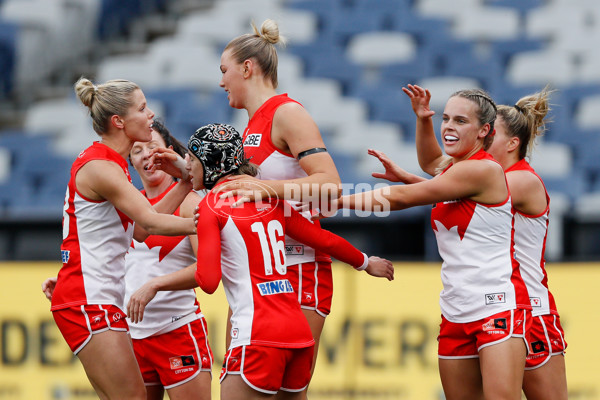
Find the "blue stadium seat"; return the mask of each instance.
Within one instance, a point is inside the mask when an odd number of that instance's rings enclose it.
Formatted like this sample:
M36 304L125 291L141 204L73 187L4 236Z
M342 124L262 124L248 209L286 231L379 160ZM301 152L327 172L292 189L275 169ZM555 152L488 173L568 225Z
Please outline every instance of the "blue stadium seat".
M516 86L512 85L501 77L491 82L488 91L494 101L498 104L514 105L517 100L522 97L537 92L544 88L538 85Z
M102 0L98 17L98 37L103 40L113 39L120 35L127 33L133 19L142 13L144 1L140 0L130 0L126 1L116 0Z
M443 18L426 17L414 12L409 8L399 8L390 14L391 22L391 29L399 31L413 35L416 39L418 44L422 46L429 44L432 45L441 40L446 40L451 37L450 28L450 21Z
M352 9L342 9L335 13L332 13L324 24L321 36L329 37L333 42L345 45L352 35L367 32L380 31L383 27L383 15L377 12L373 12L377 7Z
M600 129L593 131L588 131L586 137L582 137L579 143L575 147L575 155L574 164L577 169L585 173L588 179L590 186L600 177Z
M409 11L411 6L412 0L354 0L354 8L365 12L369 12L385 14L389 15L395 13L405 13Z
M169 115L165 120L166 125L173 135L186 144L192 134L200 127L209 123L220 123L229 121L231 116L231 108L229 107L225 92L217 92L208 98L196 98L194 102L187 101L177 104Z
M290 0L286 5L287 8L302 10L311 12L317 17L318 23L317 22L319 35L330 25L329 21L332 15L333 15L341 11L347 7L343 4L344 0L333 0L329 1L315 0Z
M410 142L414 140L415 130L415 116L412 110L409 97L403 93L401 84L371 84L359 82L351 87L348 94L366 101L369 107L369 116L371 120L391 122L401 125L405 140Z
M334 79L340 82L343 91L346 92L348 86L361 79L361 67L353 63L346 58L343 47L329 42L321 42L318 38L313 44L290 46L289 51L303 60L305 65L304 69L306 77L313 77Z
M547 3L543 0L487 0L486 4L490 6L505 7L514 8L518 10L521 14L525 14L531 10L541 6Z
M405 85L410 83L414 83L420 79L433 76L438 75L437 65L432 53L427 52L424 48L419 48L417 54L412 61L404 63L395 63L380 67L379 73L382 83L393 85Z
M26 135L24 131L5 130L0 132L0 147L3 147L7 149L11 152L11 166L13 169L17 168L26 160L30 158L32 153L36 155L41 153L48 154L51 152L50 141L51 141L50 137L45 135L35 136Z
M8 96L13 91L14 71L16 60L18 26L12 22L0 21L0 99Z
M549 177L541 176L548 191L552 196L552 192L562 193L572 202L576 201L581 196L589 190L589 185L584 176L578 171L573 171L571 174L565 177Z
M194 103L196 100L197 94L194 90L190 89L175 88L165 87L166 88L144 90L144 93L150 104L154 100L158 101L163 105L164 115L157 115L156 117L166 120L177 111L176 110L180 105L185 104Z
M421 44L420 49L421 56L428 65L427 71L429 75L438 74L442 74L450 59L463 58L472 58L474 45L471 41L453 39L449 33L442 36L433 36L429 37Z
M492 56L499 60L504 69L508 64L509 59L514 55L521 52L534 51L542 50L545 44L543 40L534 38L524 37L519 37L521 38L508 40L497 40L489 43L490 51L489 51Z
M62 212L67 186L70 176L70 163L66 163L63 168L59 168L45 175L41 185L36 192L33 200L30 205L43 209L47 213L60 214Z
M11 178L7 183L0 184L0 212L4 215L10 214L11 208L16 205L28 203L33 197L34 190L29 185L22 181Z
M360 178L356 170L357 158L354 154L349 154L334 150L329 152L335 164L337 169L340 176L341 182L346 184L351 183L355 184L360 182ZM343 194L349 194L348 192Z
M503 75L503 69L493 54L489 59L481 60L475 57L451 57L447 58L444 71L444 75L451 76L458 76L475 78L482 83L482 89L489 90L496 85L496 81L501 80Z

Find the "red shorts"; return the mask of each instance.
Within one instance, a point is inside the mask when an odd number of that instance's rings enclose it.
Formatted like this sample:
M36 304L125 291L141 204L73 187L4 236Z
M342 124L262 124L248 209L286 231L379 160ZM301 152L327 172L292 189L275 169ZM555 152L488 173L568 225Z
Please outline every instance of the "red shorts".
M228 351L225 355L220 378L221 383L227 374L241 375L242 379L253 389L265 393L274 394L281 390L289 392L300 392L306 388L310 380L314 346L302 348L284 348L250 345L236 347Z
M498 313L480 320L466 323L452 323L442 316L442 322L440 325L440 333L438 337L438 357L445 359L452 359L475 358L479 357L479 352L482 348L502 342L512 337L521 337L527 345L525 338L525 332L531 323L531 311L527 310L517 309Z
M194 378L202 371L210 372L212 367L213 355L209 345L205 319L201 318L174 330L166 333L141 339L132 339L135 355L146 385L161 385L167 389L183 384Z
M564 354L567 344L564 339L564 332L560 323L560 319L557 315L547 314L545 315L533 317L531 326L528 330L527 335L527 339L531 348L531 352L527 355L525 369L529 370L538 368L542 366L549 360L551 356L556 355Z
M53 310L53 317L61 333L74 354L78 354L89 341L94 334L109 330L129 332L129 328L126 319L126 314L119 307L112 305L83 305L55 310Z
M333 282L331 262L320 262L311 262L287 266L287 276L295 291L298 295L298 300L302 309L314 310L325 318L330 312L333 294Z

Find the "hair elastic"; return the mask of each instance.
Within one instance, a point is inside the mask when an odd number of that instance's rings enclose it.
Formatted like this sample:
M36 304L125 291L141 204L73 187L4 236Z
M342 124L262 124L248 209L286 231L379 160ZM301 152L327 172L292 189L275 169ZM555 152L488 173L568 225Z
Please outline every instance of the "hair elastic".
M513 107L518 111L519 111L519 112L524 114L525 113L524 109L519 106L515 104Z

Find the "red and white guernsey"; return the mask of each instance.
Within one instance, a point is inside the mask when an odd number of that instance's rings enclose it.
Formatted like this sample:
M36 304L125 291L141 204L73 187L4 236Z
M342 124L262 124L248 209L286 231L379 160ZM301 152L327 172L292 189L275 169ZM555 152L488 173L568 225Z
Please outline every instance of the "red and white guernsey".
M151 235L143 242L133 241L126 257L126 272L125 276L126 290L124 305L128 303L130 297L139 287L152 278L180 270L197 262L188 236L171 236ZM146 307L144 311L144 319L136 324L129 323L130 332L132 339L142 339L154 335L162 334L173 330L201 317L199 306L194 289L189 290L159 291L154 298ZM162 199L175 185L175 183L159 196L148 200L153 205ZM173 214L179 217L179 209Z
M99 142L94 142L94 144L79 154L71 169L71 175L66 194L63 217L63 240L61 248L62 266L52 298L52 310L88 304L110 304L122 307L125 290L125 256L133 236L133 221L107 201L95 201L86 198L77 191L75 178L80 168L88 162L94 160L107 160L117 163L122 169L127 178L131 181L126 160L114 150Z
M554 299L548 288L548 279L545 268L545 249L549 220L549 210L550 198L544 186L547 203L546 209L538 215L528 215L515 210L514 235L514 242L515 258L519 262L521 274L527 287L531 303L533 316L551 314L558 315ZM543 182L527 161L523 159L507 169L506 173L517 170L530 172Z
M232 199L221 199L212 191L201 201L197 231L203 236L199 243L198 254L203 254L198 259L196 279L201 288L211 294L222 280L228 302L233 312L231 319L231 348L249 344L285 348L297 348L308 347L314 343L310 329L298 303L296 294L287 277L286 256L284 238L286 233L299 241L328 252L341 261L359 267L368 261L366 256L341 237L313 225L286 203L271 199L258 203L245 203L242 207L231 208Z
M440 296L440 304L442 313L447 320L457 323L472 322L497 313L517 308L531 309L526 289L519 272L518 264L512 256L513 213L509 194L502 203L490 205L479 203L469 199L461 199L434 204L431 216L432 227L436 235L439 252L443 260L441 275L443 286ZM473 160L493 159L489 154L482 150L469 158Z
M274 115L279 106L291 102L301 104L284 94L271 97L258 109L250 120L243 134L243 143L245 155L251 162L260 166L258 178L266 180L286 180L306 177L307 175L293 155L283 152L274 146L271 139L272 124ZM286 251L288 258L288 265L295 265L307 262L320 261L332 261L327 255L317 252L312 248L291 238L286 237ZM306 210L301 214L310 221L310 210ZM291 205L297 209L302 203L290 201ZM313 221L315 225L320 226L319 221Z

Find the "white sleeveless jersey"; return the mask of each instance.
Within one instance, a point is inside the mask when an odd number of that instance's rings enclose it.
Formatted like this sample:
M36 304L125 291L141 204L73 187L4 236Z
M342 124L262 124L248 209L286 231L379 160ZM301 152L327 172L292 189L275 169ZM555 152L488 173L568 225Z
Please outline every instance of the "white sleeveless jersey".
M437 203L432 210L431 221L437 240L439 252L443 260L441 275L443 286L440 296L441 311L445 318L452 322L459 323L472 322L497 313L518 308L531 309L525 286L519 274L518 265L512 256L512 225L513 217L510 196L503 203L492 205L485 205L466 199ZM488 158L487 153L482 152L475 155L470 159L481 159Z
M286 180L302 178L308 176L299 163L291 154L287 154L276 148L271 140L271 132L273 117L278 107L286 103L296 102L285 94L281 94L268 99L255 113L244 132L244 153L254 163L260 166L258 178L265 180ZM317 252L312 248L286 236L286 253L288 265L295 265L316 260L323 261L331 261L328 256ZM287 202L298 211L302 203L291 201ZM311 212L307 210L300 213L310 221ZM320 226L320 222L314 221L315 225Z
M514 226L514 240L515 258L519 263L522 277L527 287L531 303L533 317L552 313L558 315L553 297L548 288L548 280L545 268L545 249L549 220L549 209L550 199L546 191L547 207L540 215L527 215L516 211ZM521 160L506 171L525 170L534 174L541 179L525 160Z
M131 296L139 287L152 278L177 271L197 262L188 236L169 236L151 235L143 242L133 241L126 257L126 271L125 278L126 286L125 307ZM199 312L199 306L194 288L189 290L159 291L149 304L145 308L143 321L134 324L128 320L132 339L142 339L153 335L162 334L178 328L200 317ZM149 200L153 205L174 187L175 183L160 196ZM173 215L179 215L178 209Z
M61 251L63 265L60 271L52 300L52 310L88 304L122 305L125 291L125 255L133 236L133 221L107 201L95 201L85 198L76 190L75 177L80 168L91 160L103 160L115 162L121 167L128 178L127 162L115 151L100 142L95 142L92 146L80 153L71 170L71 175L66 194L63 218L63 240Z

